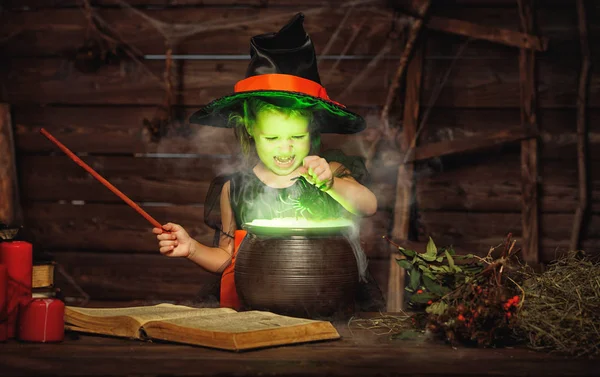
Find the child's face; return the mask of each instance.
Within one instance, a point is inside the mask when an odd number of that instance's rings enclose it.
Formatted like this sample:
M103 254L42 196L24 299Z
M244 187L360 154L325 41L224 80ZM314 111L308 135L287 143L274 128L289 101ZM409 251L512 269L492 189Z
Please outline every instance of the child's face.
M289 116L273 111L266 111L258 114L252 132L255 142L257 153L261 161L269 170L278 175L284 176L290 174L302 164L304 158L309 155L310 147L309 124L307 119L301 116Z

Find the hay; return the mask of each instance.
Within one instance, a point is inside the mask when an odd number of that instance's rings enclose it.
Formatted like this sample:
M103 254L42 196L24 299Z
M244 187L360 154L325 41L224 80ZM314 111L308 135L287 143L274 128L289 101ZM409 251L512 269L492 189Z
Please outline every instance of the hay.
M577 356L587 356L600 355L600 264L592 261L575 252L571 252L561 257L544 272L539 274L529 273L524 287L526 298L518 314L518 323L519 335L525 338L533 349L562 352Z

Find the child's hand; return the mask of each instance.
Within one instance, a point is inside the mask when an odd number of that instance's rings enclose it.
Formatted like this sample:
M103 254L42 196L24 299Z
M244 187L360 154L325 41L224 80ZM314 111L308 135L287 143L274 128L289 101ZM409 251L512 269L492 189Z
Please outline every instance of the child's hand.
M160 253L170 257L189 257L192 252L192 239L182 226L172 223L163 224L163 229L159 228L153 228L153 233L156 234L159 241Z
M329 190L333 184L333 175L329 163L325 159L318 156L308 156L303 159L303 166L299 168L299 173L308 181L318 187L320 190L325 191Z

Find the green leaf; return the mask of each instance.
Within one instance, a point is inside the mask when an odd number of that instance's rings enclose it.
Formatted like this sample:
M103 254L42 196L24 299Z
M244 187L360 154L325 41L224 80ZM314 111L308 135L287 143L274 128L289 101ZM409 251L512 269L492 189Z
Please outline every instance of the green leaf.
M402 268L406 269L407 270L412 270L414 267L412 263L405 259L396 259L397 264Z
M434 242L430 236L426 248L426 253L422 255L423 259L427 260L428 261L432 261L436 259L437 257L437 248Z
M408 258L414 257L416 254L416 252L412 250L406 249L402 247L398 247L399 251Z
M431 305L426 308L426 312L430 314L441 315L445 313L448 307L448 306L445 302L441 301L438 301L431 304Z
M444 257L443 256L439 256L441 257L436 258L436 262L442 263L441 262L443 261Z
M410 279L409 286L412 290L416 290L419 286L421 281L421 274L419 270L417 269L413 269L410 274Z
M418 255L424 260L428 262L432 262L435 261L436 257L434 254L433 256L425 253L421 254Z
M432 272L428 270L424 270L423 273L423 277L427 277L433 281L437 280L436 279L436 277L431 273Z
M429 267L432 271L439 272L444 272L444 268L442 267L448 267L446 266L440 266L430 265Z
M423 282L426 289L431 292L437 295L442 296L449 291L443 287L435 281L425 276L423 278Z
M447 250L444 252L446 257L448 260L448 264L452 270L453 268L454 270L455 265L454 261L452 257L448 251Z

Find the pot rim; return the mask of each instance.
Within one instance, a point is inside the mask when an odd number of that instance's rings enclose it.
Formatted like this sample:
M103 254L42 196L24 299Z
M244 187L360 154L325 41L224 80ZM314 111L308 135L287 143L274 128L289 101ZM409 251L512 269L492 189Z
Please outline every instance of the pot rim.
M273 227L247 224L242 227L249 233L259 236L285 237L288 236L339 236L352 230L350 225L343 226L321 227Z

